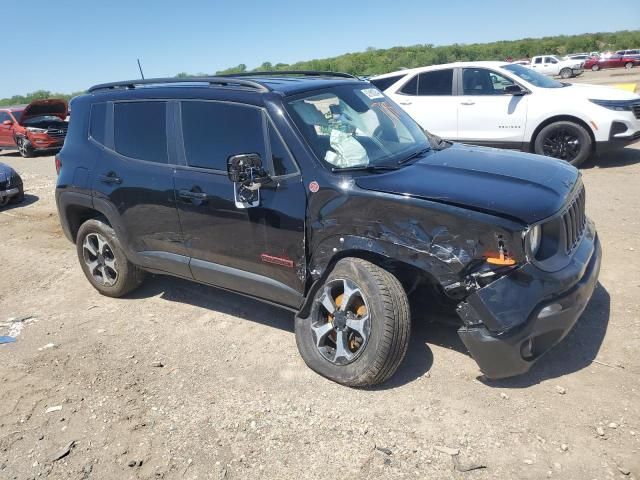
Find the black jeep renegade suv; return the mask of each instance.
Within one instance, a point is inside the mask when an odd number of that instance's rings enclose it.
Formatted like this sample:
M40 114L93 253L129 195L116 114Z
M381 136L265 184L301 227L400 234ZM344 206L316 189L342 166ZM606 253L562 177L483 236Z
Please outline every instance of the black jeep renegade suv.
M64 233L76 245L80 264L90 283L105 296L123 296L141 284L146 272L168 274L231 290L296 311L295 336L303 360L317 372L344 385L359 386L381 383L393 375L407 351L412 311L427 317L445 309L455 310L460 322L459 335L487 377L495 378L521 374L566 335L585 308L597 282L602 253L593 223L585 215L585 191L578 171L565 162L534 155L447 143L421 130L415 122L371 84L343 74L319 72L280 72L192 79L157 79L97 85L71 103L74 114L63 150L56 159L59 176L55 195Z

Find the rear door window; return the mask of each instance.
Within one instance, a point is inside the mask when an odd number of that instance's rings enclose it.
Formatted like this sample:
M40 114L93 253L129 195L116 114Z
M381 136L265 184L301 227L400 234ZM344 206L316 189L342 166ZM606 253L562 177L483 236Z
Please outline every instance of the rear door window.
M265 155L265 143L263 121L263 116L260 109L238 104L219 102L185 101L181 103L181 113L185 155L188 166L226 171L228 158L234 155L252 153L258 153L264 161Z
M445 69L443 70L439 70L420 73L418 80L418 96L452 96L453 74L453 69Z
M114 103L114 148L117 153L131 158L158 163L168 163L166 109L166 102L156 101L146 101L142 102Z

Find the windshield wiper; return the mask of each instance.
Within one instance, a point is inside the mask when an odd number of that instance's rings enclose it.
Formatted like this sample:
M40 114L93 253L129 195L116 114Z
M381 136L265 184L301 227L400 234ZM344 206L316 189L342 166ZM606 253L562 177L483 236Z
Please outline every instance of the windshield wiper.
M363 171L384 171L397 170L401 167L390 165L359 165L361 166L356 166L341 168L333 167L331 172L342 172Z
M425 154L426 153L432 149L430 147L426 147L422 149L415 152L409 156L397 162L398 166L406 163Z

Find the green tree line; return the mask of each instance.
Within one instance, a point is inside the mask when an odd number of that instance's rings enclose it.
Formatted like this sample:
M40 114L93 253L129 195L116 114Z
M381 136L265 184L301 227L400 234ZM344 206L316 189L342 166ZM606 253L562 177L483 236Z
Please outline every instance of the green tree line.
M359 75L374 75L402 69L459 61L503 60L509 57L516 59L543 54L556 54L562 56L570 53L640 48L640 30L627 31L554 36L539 38L525 38L519 40L469 44L457 44L442 46L427 44L381 49L370 47L362 52L349 53L334 57L296 62L291 64L264 62L257 68L249 69L245 63L215 73L226 74L257 71L304 70L339 71ZM55 93L45 90L40 90L29 94L0 99L0 106L23 104L42 98L58 98L69 99L81 93L63 94ZM180 72L175 77L184 78L195 76L206 76L207 73L192 74L185 72Z
M63 99L68 101L75 96L82 94L84 92L77 92L69 94L56 93L46 90L40 90L24 95L15 95L11 97L0 99L0 106L8 106L28 104L36 100L51 98L56 98Z
M216 74L226 74L251 71L282 70L305 70L338 71L359 75L372 75L385 73L405 68L412 68L458 61L503 60L509 57L517 59L543 54L556 54L560 56L572 53L640 48L640 30L597 33L566 36L555 36L539 38L527 38L519 40L469 44L457 44L442 46L427 44L385 49L368 48L363 52L350 53L330 58L308 60L291 64L266 62L250 71L244 63L218 72Z

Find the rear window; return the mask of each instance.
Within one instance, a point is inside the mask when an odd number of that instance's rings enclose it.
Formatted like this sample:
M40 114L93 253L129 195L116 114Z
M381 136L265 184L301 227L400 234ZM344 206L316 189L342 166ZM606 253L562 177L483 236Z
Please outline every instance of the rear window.
M106 128L106 103L98 103L91 106L89 136L97 142L103 145L105 144Z
M452 95L453 73L453 69L446 69L420 73L418 80L418 96L443 96Z
M370 80L370 82L380 90L383 91L387 89L392 85L407 75L403 74L398 75L390 76L383 78Z
M158 163L168 163L166 117L166 102L150 101L146 102L139 102L117 103L114 106L114 150L122 155L133 158Z

